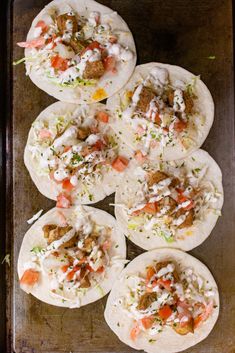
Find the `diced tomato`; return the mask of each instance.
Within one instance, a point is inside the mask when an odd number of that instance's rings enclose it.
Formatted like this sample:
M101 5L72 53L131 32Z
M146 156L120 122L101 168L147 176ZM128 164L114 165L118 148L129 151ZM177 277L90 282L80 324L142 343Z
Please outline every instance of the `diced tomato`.
M109 121L109 116L107 112L101 111L99 112L97 112L95 116L95 118L99 121L103 122L104 123L108 123Z
M103 273L105 268L103 267L105 266L101 266L94 272L99 273Z
M18 42L17 45L23 48L37 48L42 47L45 43L45 38L43 37L37 37L39 38L34 39L24 42Z
M171 281L169 280L165 280L161 278L160 278L157 280L157 284L161 286L170 291L171 289Z
M94 272L94 270L90 265L86 265L86 269L90 272Z
M68 60L63 58L58 55L51 57L51 66L56 69L62 71L64 71L68 69Z
M119 172L123 172L127 167L129 163L129 162L125 157L119 156L112 162L111 166L112 164L113 169L114 169Z
M94 151L98 150L99 151L103 149L104 149L105 145L102 140L100 140L96 141L96 143L91 147L95 147L94 150Z
M72 270L67 274L66 279L69 281L73 280L74 274L75 276L76 271Z
M111 56L106 56L108 57L104 58L103 62L105 70L107 71L111 71L115 73L116 71L115 67L116 65L116 61L115 57Z
M67 271L69 267L69 265L65 265L61 267L62 272L65 272L63 273L67 272Z
M68 208L70 207L72 203L71 198L70 196L64 193L60 193L57 197L57 200L56 207L61 208Z
M133 328L131 330L130 334L130 338L134 341L136 339L140 332L140 327L136 321L135 324Z
M148 158L144 155L143 154L140 150L137 150L134 155L134 158L137 159L135 160L139 162L139 164L143 164L146 160Z
M24 285L33 286L39 281L39 272L33 269L27 269L23 274L20 280L20 284Z
M41 21L37 21L39 22L35 25L35 29L36 28L40 27L41 28L43 32L47 31L48 27L44 21L43 20L39 20Z
M178 197L178 202L180 203L184 203L182 202L188 201L188 198L182 194L181 193Z
M169 132L169 128L167 127L163 127L163 129L165 132Z
M169 305L165 304L161 309L159 309L158 313L161 319L166 320L172 315L172 310Z
M47 139L52 137L52 133L48 130L46 129L42 129L40 130L38 135L40 139Z
M174 129L178 132L180 133L181 132L187 127L187 122L181 121L183 120L179 120L175 122L174 125Z
M72 147L70 146L65 146L64 149L63 153L64 152L65 153L69 151L69 149L70 151Z
M150 214L154 214L152 215L156 214L157 210L157 202L152 202L154 203L147 203L142 210L142 211Z
M145 317L141 319L141 322L144 328L147 329L151 328L154 322L154 317L152 316L148 316L150 317Z
M103 243L102 248L104 251L105 251L109 249L110 249L111 245L111 241L109 240L107 240Z
M87 51L89 50L100 49L100 43L98 41L94 41L91 43L84 49L83 50L81 53L81 56Z
M152 266L148 268L146 276L146 280L149 282L153 276L154 276L156 272L154 268L154 266L153 268Z
M62 188L67 191L70 192L74 189L74 185L71 183L69 179L64 179L66 180L63 180L62 184Z

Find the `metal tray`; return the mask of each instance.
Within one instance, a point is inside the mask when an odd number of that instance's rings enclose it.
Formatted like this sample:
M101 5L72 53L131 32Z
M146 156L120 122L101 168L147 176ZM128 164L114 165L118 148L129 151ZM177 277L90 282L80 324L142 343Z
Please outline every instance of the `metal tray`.
M234 147L234 93L232 15L232 1L228 0L109 0L101 1L119 12L127 22L134 35L138 51L138 63L153 61L166 62L182 66L200 76L211 90L216 106L215 122L203 147L216 159L223 171L225 194L225 203L223 209L223 216L218 222L210 237L199 247L190 252L205 263L211 270L218 284L221 297L221 310L219 319L213 331L206 340L186 352L195 353L234 353L235 346L234 333L235 322L234 307L235 302L234 259L235 240L234 227L234 177L235 172ZM25 221L41 208L47 211L55 204L39 194L32 182L23 164L23 151L30 125L40 112L55 100L36 87L25 75L24 65L14 67L7 82L12 78L13 88L11 96L11 86L7 86L10 99L6 100L11 117L7 122L6 145L8 152L6 163L7 187L7 221L6 225L7 235L7 252L11 251L12 266L7 271L7 332L8 352L48 352L98 353L119 352L126 353L135 351L121 343L104 322L103 314L106 298L82 308L72 310L46 305L20 290L16 271L18 254L24 234L29 227ZM16 42L24 40L32 20L48 1L44 0L16 0L9 3L8 23L10 27L8 33L8 47L12 46L12 61L22 57L24 51L16 46ZM128 241L128 258L131 259L143 251ZM109 203L113 200L112 196L96 205L113 213Z

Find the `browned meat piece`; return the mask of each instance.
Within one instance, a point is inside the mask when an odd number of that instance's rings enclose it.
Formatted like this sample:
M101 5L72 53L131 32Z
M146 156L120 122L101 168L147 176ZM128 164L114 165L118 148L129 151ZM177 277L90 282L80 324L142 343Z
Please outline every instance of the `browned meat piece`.
M170 107L173 107L174 103L174 90L170 88L167 92L167 101Z
M44 236L46 238L49 245L54 241L59 239L63 236L70 230L73 228L70 226L61 227L56 225L50 224L49 225L45 225L43 228Z
M87 61L84 73L83 74L83 78L86 79L98 79L104 74L105 70L103 63L100 59L99 61L95 61L93 62Z
M58 227L56 226L58 225L52 224L47 224L49 225L44 225L42 229L44 233L44 238L48 238L49 236L50 231Z
M91 285L88 277L90 275L87 272L86 267L82 267L80 271L80 287L83 288L89 288L90 286Z
M193 99L188 92L184 91L183 94L184 101L185 105L185 113L187 114L191 114L193 109L194 104Z
M70 38L69 44L72 48L76 54L81 53L88 44L88 43L78 40L74 35L71 39Z
M157 203L158 209L159 212L162 208L169 206L169 208L166 212L166 214L170 214L177 206L177 202L172 198L169 196L167 196L163 198Z
M189 321L182 326L179 324L181 323L173 324L173 328L177 333L181 335L185 335L189 333L189 332L194 333L194 322L193 318L190 318Z
M95 238L91 236L87 237L84 241L84 243L83 250L87 252L88 253L90 253L92 250L95 242Z
M77 137L78 139L83 141L86 140L87 136L88 137L90 133L90 128L88 127L79 127L77 130Z
M137 110L142 112L145 113L148 111L149 107L149 105L151 101L155 96L153 92L152 92L150 88L144 86L141 91L139 96L139 100L137 104Z
M72 33L78 32L78 22L75 16L74 15L62 14L63 15L59 15L56 20L58 28L61 34L63 34L65 30L70 31L71 31L70 29L72 26Z
M157 172L153 172L149 174L148 179L148 183L149 187L150 187L155 184L158 183L163 180L169 177L168 176L166 173L159 171L155 171Z
M162 261L164 262L160 262L156 264L155 269L156 267L156 272L161 271L159 270L165 267L169 264L174 263L171 261ZM180 281L179 280L179 276L175 265L175 269L172 274L173 274L174 280L176 282Z
M186 228L192 226L194 219L194 210L192 209L188 211L184 210L182 208L180 209L174 214L174 218L176 219L179 218L179 217L187 212L189 213L187 215L186 218L183 223L178 226L179 229Z
M77 245L77 243L79 235L77 234L75 234L73 238L72 238L68 241L63 244L63 248L71 248Z
M147 293L143 294L140 298L139 303L137 307L138 310L146 310L157 298L157 294L154 292L150 293Z
M173 187L174 188L180 185L180 180L177 178L173 178L171 182L170 187Z

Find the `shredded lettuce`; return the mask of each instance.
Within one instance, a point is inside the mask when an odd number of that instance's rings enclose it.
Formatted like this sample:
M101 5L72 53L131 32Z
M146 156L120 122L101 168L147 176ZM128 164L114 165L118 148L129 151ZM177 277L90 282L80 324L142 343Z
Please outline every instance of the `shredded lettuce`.
M24 61L28 58L24 57L16 61L13 61L12 65L13 63L13 67L14 66L18 65L24 62L26 62Z
M95 287L98 291L101 296L103 297L105 294L103 289L100 285L96 285L96 287Z
M139 227L138 226L137 224L129 223L128 225L128 229L131 230L135 230Z
M72 82L69 82L59 83L56 78L47 74L47 76L50 80L51 82L60 87L64 87L75 88L78 86L94 86L97 82L97 80L90 80L78 78Z

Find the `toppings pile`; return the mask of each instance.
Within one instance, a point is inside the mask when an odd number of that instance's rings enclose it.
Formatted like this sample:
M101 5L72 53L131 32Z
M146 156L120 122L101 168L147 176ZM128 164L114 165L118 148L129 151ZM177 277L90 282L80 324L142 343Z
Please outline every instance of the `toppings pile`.
M24 42L17 43L20 47L31 48L30 56L26 58L36 70L38 75L42 75L52 82L59 85L69 87L75 87L78 85L90 85L95 84L97 80L107 73L116 74L119 63L128 61L133 58L133 53L127 48L118 43L118 34L113 34L111 26L107 23L103 23L102 18L99 12L90 12L89 17L85 17L73 12L68 12L55 17L51 17L50 23L45 23L42 19L37 23L34 30L34 39Z
M37 246L31 249L32 255L32 260L24 264L25 270L20 280L21 285L29 293L33 286L40 282L42 276L46 274L48 276L50 284L50 292L52 296L66 300L71 300L80 293L84 293L88 288L97 286L104 277L109 261L109 250L112 244L111 239L111 227L96 224L90 219L89 215L81 214L79 218L77 215L75 221L65 219L64 215L60 213L57 218L62 219L62 225L54 224L45 224L42 229L47 245L46 247Z
M181 335L185 335L193 332L208 319L215 307L215 291L208 282L198 275L190 268L181 269L173 261L166 261L164 262L158 262L147 268L144 276L126 276L125 281L128 291L125 297L120 297L114 305L119 307L124 311L126 315L134 320L134 325L130 332L130 338L134 340L143 333L147 333L150 336L155 336L163 331L166 326L170 327L177 333Z
M172 242L183 237L183 233L179 231L191 227L194 223L203 218L207 209L214 209L216 212L216 203L220 195L215 189L212 183L203 179L207 168L187 169L184 163L177 167L177 162L166 162L161 164L160 169L155 169L146 164L139 168L137 182L137 188L133 194L129 184L127 184L128 191L133 195L132 202L127 200L124 206L125 208L127 205L128 229L145 232L148 237L148 231L162 237L168 242Z
M198 116L194 102L197 97L194 92L195 78L191 83L187 84L178 80L172 85L169 78L169 74L167 70L156 66L151 70L149 74L143 82L137 85L133 91L125 91L122 103L122 109L118 116L130 124L135 134L136 143L141 142L143 146L141 151L144 155L148 154L151 148L157 147L161 149L167 146L174 146L177 140L187 147L186 144L189 143L189 130L195 129L197 124L201 124L200 117Z
M93 201L92 187L102 180L103 174L112 169L121 172L126 168L129 162L125 157L118 155L118 144L108 125L109 115L106 111L97 111L91 116L84 111L72 118L68 113L66 116L60 116L50 120L38 120L33 124L34 140L29 146L30 152L38 164L38 174L46 176L55 183L59 192L57 199L57 207L68 208L72 203L74 198L85 195L89 196L89 200Z

